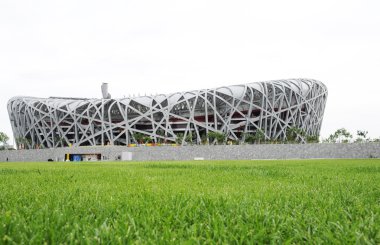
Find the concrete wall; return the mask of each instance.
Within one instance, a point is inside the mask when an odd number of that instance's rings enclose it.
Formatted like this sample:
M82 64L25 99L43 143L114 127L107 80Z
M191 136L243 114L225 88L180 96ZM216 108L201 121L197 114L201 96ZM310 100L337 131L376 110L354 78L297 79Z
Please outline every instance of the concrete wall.
M260 159L297 159L320 158L369 158L373 157L380 158L380 143L359 143L357 144L280 144L256 145L242 145L198 146L167 146L145 147L146 146L137 147L106 146L66 148L34 150L10 150L0 151L0 162L8 160L11 161L47 161L49 158L54 160L63 161L66 153L72 154L95 153L101 153L106 160L115 160L122 155L122 152L132 152L132 159L136 161L178 160L194 160L194 158L203 158L207 160Z

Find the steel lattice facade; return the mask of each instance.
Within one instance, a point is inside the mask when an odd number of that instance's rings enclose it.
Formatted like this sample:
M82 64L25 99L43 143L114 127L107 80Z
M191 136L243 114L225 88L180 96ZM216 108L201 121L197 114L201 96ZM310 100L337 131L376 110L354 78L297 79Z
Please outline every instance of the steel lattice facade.
M190 133L193 143L201 143L210 132L219 132L225 134L230 140L241 141L248 132L253 134L258 130L262 131L267 139L280 141L286 138L286 131L291 127L296 127L301 129L309 135L319 135L327 96L327 87L319 81L308 79L290 79L253 83L170 94L117 99L93 99L61 98L53 97L49 98L15 97L8 101L8 110L15 139L27 148L48 147L99 145L125 145L136 142L136 132L150 137L153 142L175 142L179 135L185 139Z

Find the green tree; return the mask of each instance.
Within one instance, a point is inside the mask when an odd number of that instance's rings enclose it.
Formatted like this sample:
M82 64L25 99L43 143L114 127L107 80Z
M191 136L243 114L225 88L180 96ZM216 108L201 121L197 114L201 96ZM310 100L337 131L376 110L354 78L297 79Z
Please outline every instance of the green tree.
M216 131L217 135L216 133L216 139L218 144L223 144L227 138L227 135L223 133L217 132Z
M6 149L7 141L8 143L9 138L5 133L1 132L0 133L0 142L1 144L0 149Z
M183 140L184 136L183 133L178 133L176 136L176 142L178 145L182 145Z
M201 136L201 142L204 146L205 145L208 143L208 139L206 134L204 132Z
M367 142L370 140L367 137L368 131L362 130L357 130L357 137L354 142L357 143Z
M255 141L255 136L249 133L246 133L244 136L244 142L246 142L250 144L253 144Z
M145 135L141 133L137 132L133 134L133 138L135 139L136 143L141 144L143 143Z
M156 134L160 137L156 137L156 143L161 143L165 141L166 140L165 133L163 129L158 129L156 132Z
M255 144L253 143L259 144L264 141L265 141L265 134L261 129L257 129L255 133L255 134L246 133L244 136L245 142L249 143L250 144Z
M216 138L216 132L211 131L207 133L208 141L212 144L213 144Z
M225 142L223 141L225 141L227 137L226 134L223 133L210 131L208 134L209 142L214 143L221 144Z
M143 141L145 144L153 142L152 141L152 140L150 136L146 135L143 137Z
M352 139L353 136L352 135L349 131L343 128L339 129L335 132L335 133L337 137L338 141L338 143L349 143L350 139Z
M260 144L261 142L265 141L265 134L261 129L257 129L254 137L256 143Z
M64 138L59 136L60 135L56 135L53 140L54 140L54 145L55 143L54 147L64 147L64 142L65 142Z
M183 133L178 133L176 136L176 143L180 145L182 145L182 143L188 143L192 144L193 142L193 136L192 132L188 132L185 137Z
M186 135L185 142L192 144L193 142L193 136L191 131Z
M292 126L293 127L289 127L286 132L286 138L289 143L300 143L305 141L305 139L306 133L300 128L299 128Z
M319 135L306 135L306 142L309 143L319 143Z
M330 135L326 141L330 143L348 143L352 137L351 133L349 131L344 128L341 128L337 130L332 134Z
M3 145L7 145L7 143L9 139L9 138L5 133L1 132L0 133L0 143Z
M31 148L31 140L23 137L20 137L15 139L16 141L16 143L19 149L27 149Z

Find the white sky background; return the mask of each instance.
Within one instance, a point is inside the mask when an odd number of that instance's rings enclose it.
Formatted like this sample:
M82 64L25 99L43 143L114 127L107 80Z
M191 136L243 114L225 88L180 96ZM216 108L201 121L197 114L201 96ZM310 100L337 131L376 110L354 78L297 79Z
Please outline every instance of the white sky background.
M380 0L327 0L309 1L305 0L229 1L200 0L184 1L175 0L101 1L1 0L0 5L0 130L12 136L6 105L11 97L21 95L40 97L56 96L101 98L101 82L108 82L113 99L124 96L174 92L269 80L293 78L311 78L319 80L327 85L329 93L321 134L324 138L340 127L344 127L354 133L359 129L368 130L371 137L380 137Z

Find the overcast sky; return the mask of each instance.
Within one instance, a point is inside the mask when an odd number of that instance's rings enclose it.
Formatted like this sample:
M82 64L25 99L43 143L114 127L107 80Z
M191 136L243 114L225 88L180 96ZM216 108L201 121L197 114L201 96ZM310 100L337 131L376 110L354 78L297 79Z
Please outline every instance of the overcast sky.
M327 86L329 93L321 134L324 138L338 128L345 127L353 133L360 129L368 130L371 137L380 137L380 0L327 0L309 1L305 0L229 1L199 1L159 0L120 1L68 0L63 1L43 0L0 0L0 130L12 136L6 105L11 97L21 95L38 97L61 96L101 98L101 82L108 82L112 98L127 96L174 92L269 80L293 78L310 78L320 80Z

